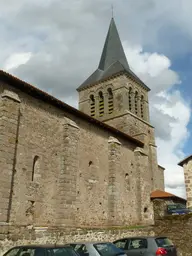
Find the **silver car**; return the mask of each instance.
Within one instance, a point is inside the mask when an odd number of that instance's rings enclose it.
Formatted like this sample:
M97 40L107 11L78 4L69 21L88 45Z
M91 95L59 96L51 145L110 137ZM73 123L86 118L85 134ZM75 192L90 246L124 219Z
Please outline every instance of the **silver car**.
M177 256L177 251L175 246L169 238L162 236L164 237L159 236L161 237L155 236L157 237L132 237L124 238L114 241L114 243L117 247L122 249L123 250L124 250L127 255L128 256L164 256L162 255L169 256Z
M124 251L116 247L113 243L107 242L84 242L79 243L71 243L67 245L70 245L79 255L80 256L119 256L119 255L123 256L127 256Z

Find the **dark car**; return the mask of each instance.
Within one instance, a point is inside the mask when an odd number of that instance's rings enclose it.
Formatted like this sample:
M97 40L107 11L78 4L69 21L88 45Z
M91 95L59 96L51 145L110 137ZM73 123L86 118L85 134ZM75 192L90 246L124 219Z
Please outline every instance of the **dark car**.
M123 249L126 253L129 256L164 256L162 255L171 256L177 256L177 252L176 248L172 242L171 241L171 240L166 237L128 237L130 238L125 238L114 241L114 244L119 248Z
M192 210L189 209L184 206L186 205L180 204L169 204L171 205L167 205L167 213L171 215L176 215L187 214L192 213Z
M64 245L28 245L24 246L24 245L22 246L17 246L12 248L6 252L3 256L79 256L74 250L72 247Z

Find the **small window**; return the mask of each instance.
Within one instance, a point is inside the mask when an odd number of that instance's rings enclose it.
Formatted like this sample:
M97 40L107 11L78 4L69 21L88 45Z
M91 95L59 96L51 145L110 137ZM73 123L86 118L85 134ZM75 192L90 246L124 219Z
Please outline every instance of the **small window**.
M144 118L144 108L143 110L144 102L144 98L142 94L141 99L141 106L140 104L141 108L141 118Z
M95 100L94 95L90 95L90 113L92 117L95 116Z
M130 112L132 109L132 89L130 86L128 95L129 107Z
M138 92L136 90L135 95L135 113L137 116L138 112Z
M113 104L113 94L111 88L108 88L107 92L108 90L108 112L110 115L113 111L113 107L114 109Z
M99 115L100 117L104 115L104 97L102 92L100 90L99 95Z
M147 248L147 240L145 239L135 238L137 239L131 239L130 242L129 246L129 250L138 249L142 249Z
M39 175L40 177L39 170L40 172L39 163L39 156L36 155L34 158L33 162L32 173L32 177L31 178L33 182L34 180L34 179L38 177Z

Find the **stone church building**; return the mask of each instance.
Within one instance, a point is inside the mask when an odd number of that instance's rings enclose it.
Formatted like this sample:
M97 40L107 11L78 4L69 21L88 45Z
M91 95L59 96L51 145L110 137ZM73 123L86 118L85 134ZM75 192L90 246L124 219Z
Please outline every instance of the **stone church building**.
M164 169L158 165L154 132L154 127L150 124L149 113L148 93L150 89L131 71L123 49L117 29L113 18L112 18L98 68L89 78L78 87L79 99L79 111L35 87L3 71L0 71L0 168L1 172L0 181L0 222L15 225L31 225L35 227L44 226L48 227L53 226L83 227L90 226L120 226L153 223L153 209L150 199L150 193L155 190L164 190Z

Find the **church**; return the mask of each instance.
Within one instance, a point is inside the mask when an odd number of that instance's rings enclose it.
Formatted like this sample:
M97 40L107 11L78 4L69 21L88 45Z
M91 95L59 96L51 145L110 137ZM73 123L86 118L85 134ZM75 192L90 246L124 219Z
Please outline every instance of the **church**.
M1 70L0 75L0 167L1 171L0 186L0 222L18 226L49 227L53 226L80 227L94 227L123 226L153 223L153 208L150 198L151 192L158 189L164 191L164 168L158 165L154 131L154 127L150 124L148 95L149 89L130 68L113 18L112 17L98 67L77 89L79 96L79 111L32 85Z

